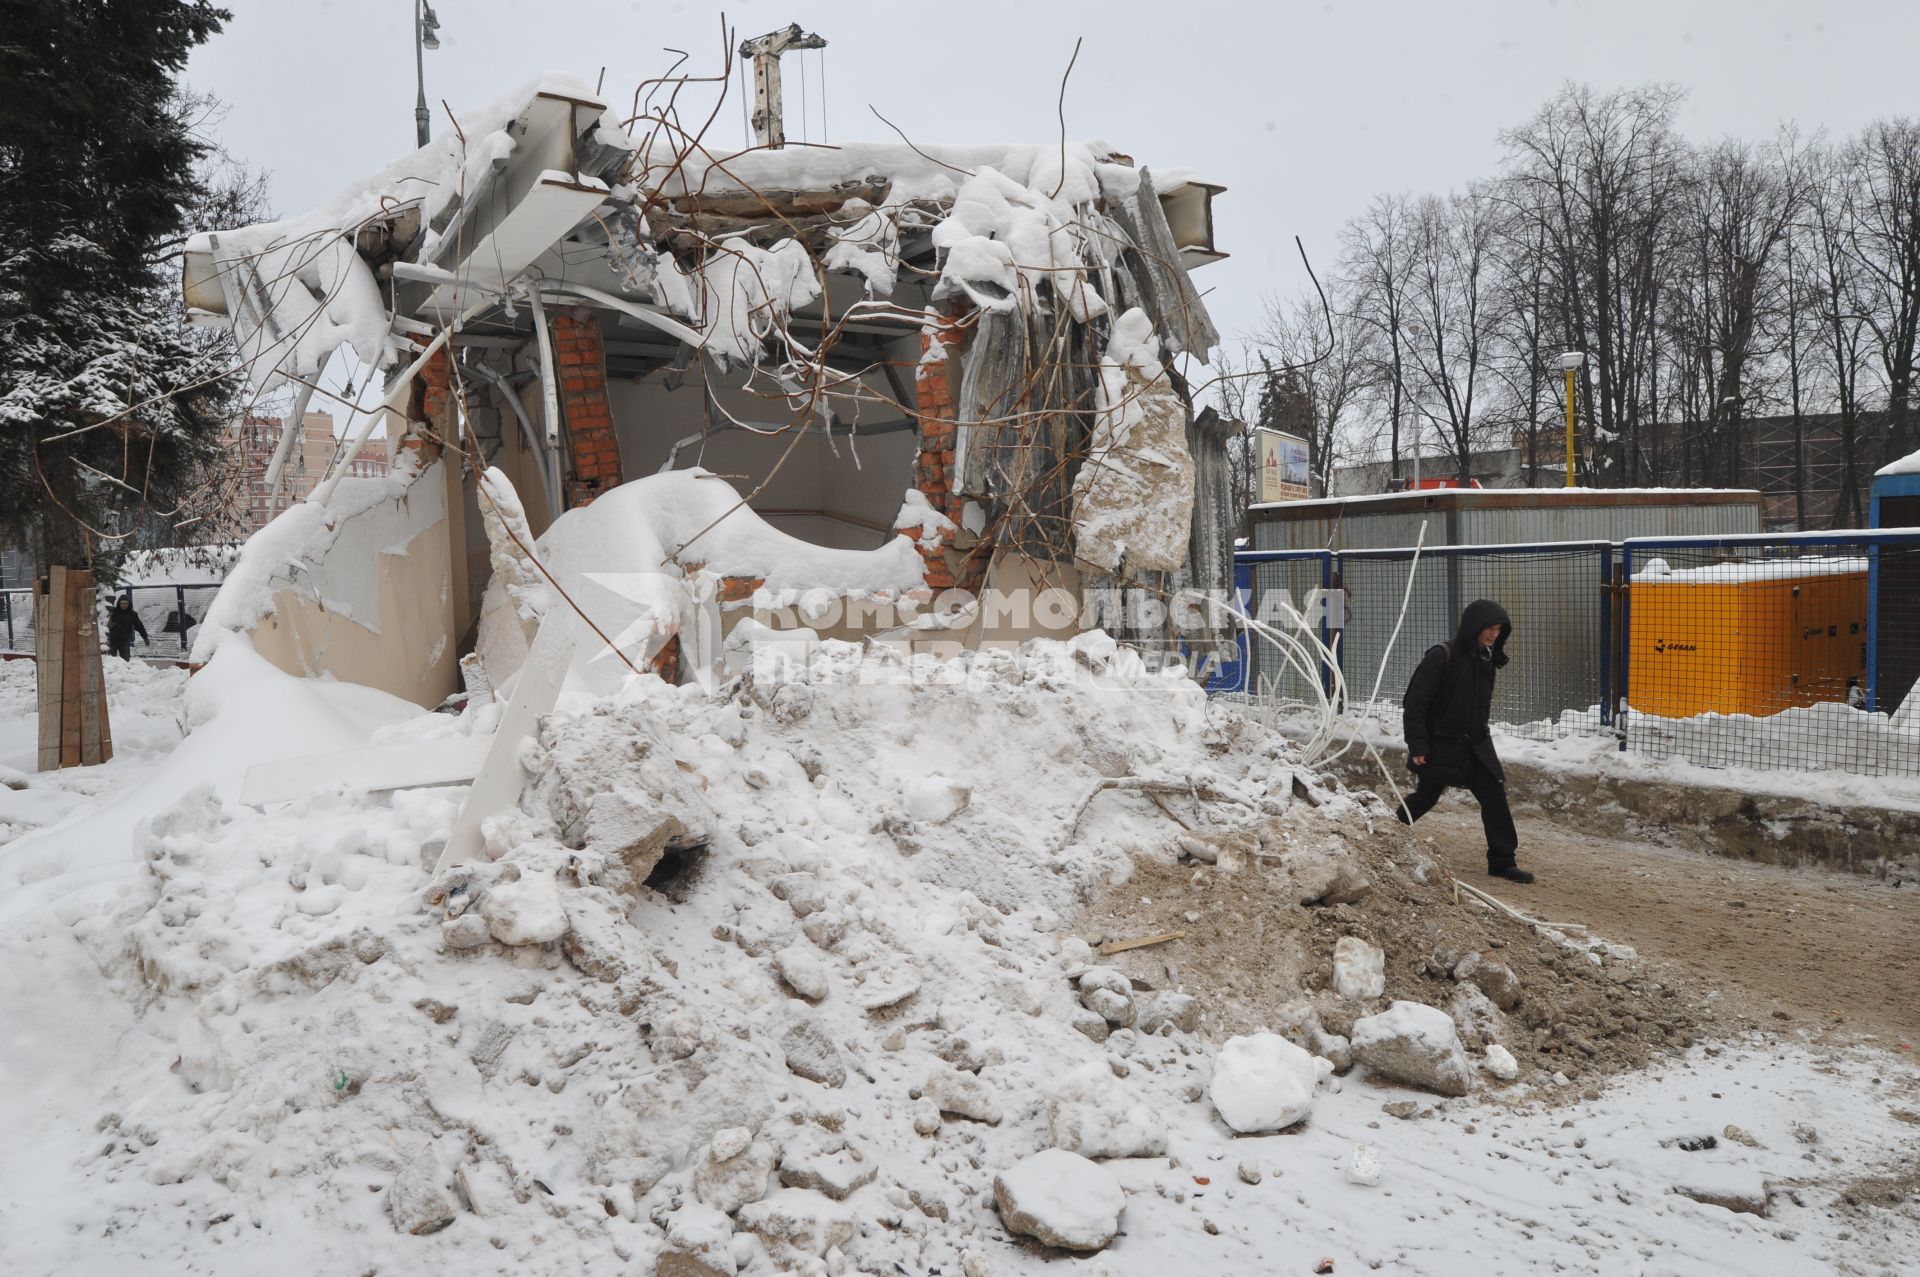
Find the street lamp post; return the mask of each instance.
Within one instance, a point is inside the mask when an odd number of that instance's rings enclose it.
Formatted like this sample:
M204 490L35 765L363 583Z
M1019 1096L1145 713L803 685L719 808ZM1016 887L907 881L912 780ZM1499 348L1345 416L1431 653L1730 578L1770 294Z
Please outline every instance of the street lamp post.
M424 50L437 49L440 43L437 37L439 21L433 9L423 0L416 0L415 11L417 98L415 114L417 146L425 147L430 140L430 115L424 90Z
M1575 372L1584 364L1586 356L1583 351L1567 351L1559 357L1565 380L1565 486L1571 488L1575 486Z

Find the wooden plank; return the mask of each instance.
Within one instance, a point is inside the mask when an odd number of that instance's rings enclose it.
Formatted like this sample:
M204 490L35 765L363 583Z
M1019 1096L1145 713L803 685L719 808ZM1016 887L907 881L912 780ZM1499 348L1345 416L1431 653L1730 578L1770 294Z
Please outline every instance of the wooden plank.
M484 847L480 825L488 817L517 802L528 777L519 760L521 743L536 730L539 717L549 712L557 700L574 651L570 616L556 607L545 617L518 675L514 691L502 716L485 760L433 870L435 874L482 857Z
M322 785L344 783L369 792L466 783L478 776L494 738L492 733L379 746L332 754L305 756L257 764L246 771L239 802L255 807L302 798Z
M1157 945L1185 938L1188 933L1183 929L1122 941L1110 942L1099 946L1098 952L1105 957L1133 950Z
M75 574L77 581L74 620L78 643L78 658L82 674L81 735L80 749L82 765L91 766L106 762L111 758L110 735L100 648L94 575L89 571Z
M59 651L54 637L53 620L55 612L52 576L36 579L35 612L35 636L38 732L38 770L56 771L59 766ZM63 573L63 569L55 568L52 572Z
M81 731L82 671L78 626L77 587L82 573L69 570L63 573L66 588L63 597L63 608L58 618L60 632L61 664L60 752L62 768L78 766L81 761L80 737Z

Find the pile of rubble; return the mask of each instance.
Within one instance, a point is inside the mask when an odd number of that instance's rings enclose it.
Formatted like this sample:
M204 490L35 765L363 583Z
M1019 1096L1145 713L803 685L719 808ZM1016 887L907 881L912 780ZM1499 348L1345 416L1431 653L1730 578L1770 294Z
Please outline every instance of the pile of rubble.
M1350 1068L1454 1097L1489 1086L1530 1086L1655 1036L1650 1016L1610 1037L1560 1013L1591 998L1611 1016L1650 987L1630 956L1456 908L1411 842L1382 827L1378 805L1325 789L1289 763L1285 745L1097 638L937 664L837 643L716 698L642 679L617 698L564 703L522 754L533 779L519 806L487 822L488 860L428 878L459 791L367 795L335 788L268 814L231 806L202 789L149 825L154 898L80 929L177 1034L184 1098L131 1076L99 1121L111 1138L97 1174L161 1184L217 1238L264 1225L296 1198L323 1247L412 1268L511 1263L521 1272L578 1271L614 1257L660 1274L992 1272L1021 1247L1087 1253L1112 1243L1139 1183L1117 1174L1112 1159L1161 1158L1151 1192L1183 1193L1189 1177L1168 1154L1168 1119L1205 1109L1227 1137L1297 1125ZM1565 1023L1609 1045L1587 1058Z

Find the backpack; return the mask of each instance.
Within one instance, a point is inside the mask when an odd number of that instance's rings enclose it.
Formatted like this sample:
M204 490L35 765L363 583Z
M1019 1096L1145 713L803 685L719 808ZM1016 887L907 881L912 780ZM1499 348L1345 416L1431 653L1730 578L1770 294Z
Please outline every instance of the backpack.
M1432 779L1447 785L1466 785L1472 774L1471 745L1466 757L1442 760L1440 754L1444 739L1436 735L1429 740L1426 764L1415 767L1409 758L1409 768L1422 779ZM1434 693L1436 700L1443 697L1452 677L1453 649L1450 639L1437 645L1444 650L1446 657L1442 669L1440 682ZM1406 691L1412 691L1412 677ZM1454 744L1455 740L1449 739L1445 743Z

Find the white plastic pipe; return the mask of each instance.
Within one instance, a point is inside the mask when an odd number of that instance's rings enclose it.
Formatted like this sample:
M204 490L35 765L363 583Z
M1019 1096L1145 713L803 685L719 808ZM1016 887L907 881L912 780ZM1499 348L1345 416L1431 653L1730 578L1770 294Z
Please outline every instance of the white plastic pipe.
M528 291L540 363L540 378L542 386L543 421L547 446L552 452L556 468L559 460L560 425L557 382L551 332L538 287Z

